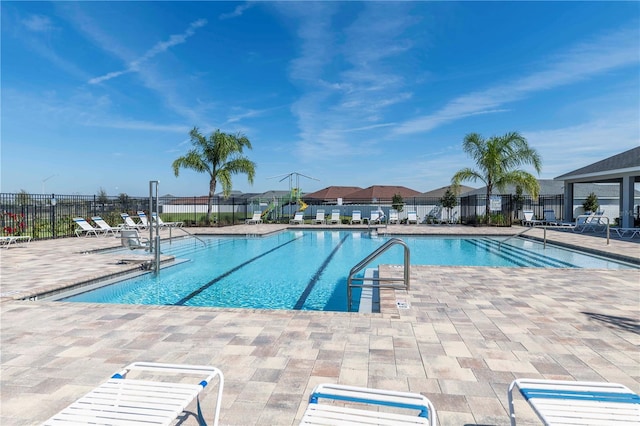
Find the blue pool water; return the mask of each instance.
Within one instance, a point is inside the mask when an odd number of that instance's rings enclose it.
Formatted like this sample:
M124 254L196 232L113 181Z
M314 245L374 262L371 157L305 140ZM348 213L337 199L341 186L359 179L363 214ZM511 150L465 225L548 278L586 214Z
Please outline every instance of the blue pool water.
M203 237L206 244L193 238L182 239L162 244L161 252L189 261L161 270L158 276L148 274L63 299L67 301L106 303L199 306L340 311L347 311L346 290L347 277L351 268L385 242L388 237L370 238L367 233L342 231L290 231L258 238L226 237ZM577 268L616 269L630 267L616 262L550 246L545 249L542 244L530 240L511 239L498 249L499 239L482 237L454 238L417 237L401 237L411 249L411 265L454 265L510 267ZM398 245L392 247L369 266L376 267L380 264L403 264L403 247Z

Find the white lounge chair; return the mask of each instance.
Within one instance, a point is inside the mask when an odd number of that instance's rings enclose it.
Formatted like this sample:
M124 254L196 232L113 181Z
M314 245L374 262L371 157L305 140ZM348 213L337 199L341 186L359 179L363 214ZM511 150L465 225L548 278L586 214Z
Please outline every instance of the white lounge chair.
M132 250L137 249L143 249L147 250L150 249L150 243L148 238L144 238L139 235L138 230L134 229L121 229L120 234L121 242L122 246L128 248Z
M582 233L586 231L595 229L595 225L592 223L594 219L595 213L591 213L589 214L579 215L577 218L572 230L575 232L578 232Z
M152 219L153 221L157 221L160 227L183 227L184 223L184 222L180 221L170 222L164 222L161 217L156 214L157 213L152 213Z
M564 227L569 227L573 226L573 222L566 222L560 221L556 218L554 210L544 210L544 221L546 225Z
M125 222L123 227L126 228L134 229L138 229L143 230L141 229L146 229L146 226L140 223L136 223L127 213L121 213L121 216Z
M353 210L350 222L352 224L356 223L361 224L362 224L362 222L361 211L357 210Z
M103 235L103 231L99 228L95 228L90 224L83 218L76 217L72 220L81 228L76 228L75 231L76 236L79 237L81 233L86 235L84 236L89 236L91 233L97 237L99 233Z
M418 222L417 212L415 211L409 211L407 214L407 224L412 224L410 223L418 224L419 220Z
M187 365L138 362L129 365L120 372L113 375L110 379L44 422L44 426L79 424L122 425L126 424L165 425L173 424L195 399L200 424L204 424L204 417L200 409L199 395L217 376L218 380L218 390L212 424L217 426L220 412L224 382L223 373L215 367L196 365ZM184 381L185 376L194 378L190 383Z
M370 224L377 224L381 223L385 216L384 217L384 212L381 210L370 211L370 216L367 220L367 218L363 219L365 220Z
M137 211L137 215L140 220L141 223L145 228L149 226L150 223L144 211Z
M259 211L254 211L252 218L248 219L245 220L245 224L259 224L263 223L263 221L261 217L262 213L262 212L258 210Z
M32 237L30 236L0 236L0 245L2 245L6 247L4 248L9 248L12 244L14 245L18 243L19 242L24 241L28 243L31 241Z
M620 238L627 238L626 235L628 233L630 234L628 238L632 238L637 235L640 235L640 228L628 228L612 227L611 230L615 232Z
M534 218L534 214L533 210L525 210L524 209L523 214L524 220L523 218L522 225L525 226L531 226L542 225L546 222L543 220L538 220Z
M516 426L516 418L514 410L513 390L517 388L542 422L547 425L640 425L640 397L622 384L599 382L589 382L531 379L517 379L511 383L508 389L508 401L511 425Z
M331 215L329 222L331 224L339 224L341 223L340 214L340 210L338 209L333 209Z
M325 214L325 210L323 209L318 209L316 213L316 215L315 219L312 220L312 224L326 224Z
M319 384L314 389L300 425L358 425L425 425L436 426L436 412L434 406L425 396L415 393L391 391L334 384ZM401 413L399 409L406 409L409 414ZM340 405L330 403L331 400L339 401ZM382 409L389 406L389 410Z
M109 225L106 221L99 216L95 216L91 218L93 222L97 224L104 234L107 235L110 233L115 236L116 233L119 232L122 226L118 227L113 227Z
M301 211L299 211L295 213L294 218L289 221L289 224L304 224L304 213Z
M389 212L389 218L388 223L391 224L398 224L399 222L399 213L398 211L394 209L390 209Z

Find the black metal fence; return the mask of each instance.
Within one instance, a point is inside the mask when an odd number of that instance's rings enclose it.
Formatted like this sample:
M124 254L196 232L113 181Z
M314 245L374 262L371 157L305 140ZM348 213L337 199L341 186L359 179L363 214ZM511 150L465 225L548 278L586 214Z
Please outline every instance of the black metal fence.
M28 235L36 239L46 239L73 236L77 226L72 218L81 217L89 221L94 216L99 216L113 226L122 223L121 212L135 217L138 211L149 211L149 197L112 196L8 193L0 193L1 227L3 235ZM415 211L421 223L429 223L431 219L443 219L468 225L510 226L521 219L521 210L533 210L536 217L542 218L544 210L553 209L558 219L563 220L563 195L546 195L533 199L527 196L519 197L508 195L493 196L490 202L490 214L486 216L486 196L475 195L458 198L456 206L448 209L442 207L440 199L435 197L410 197L403 199L402 206L393 206L392 200L381 199L373 201L349 199L340 204L318 200L305 200L304 218L313 219L321 208L328 216L333 209L339 209L343 222L347 223L354 210L359 210L364 218L380 208L388 214L388 209L395 207L401 210L400 219L405 220L409 211ZM242 223L256 211L261 211L264 221L286 223L302 205L301 200L293 200L289 197L276 198L244 197L214 197L209 221L209 197L195 196L191 197L159 197L160 215L165 222L182 221L187 226L226 226Z

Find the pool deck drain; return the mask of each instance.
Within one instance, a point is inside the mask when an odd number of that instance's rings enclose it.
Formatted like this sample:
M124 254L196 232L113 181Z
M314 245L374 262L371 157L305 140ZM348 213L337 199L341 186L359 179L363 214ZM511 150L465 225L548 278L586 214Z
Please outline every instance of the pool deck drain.
M619 382L640 393L640 274L639 270L610 270L412 266L410 291L382 291L381 314L89 304L15 300L20 296L120 272L131 265L118 265L113 257L83 252L110 246L115 242L100 238L71 238L60 240L38 241L0 251L1 294L0 313L1 361L0 424L23 425L39 424L134 360L205 364L218 366L225 374L221 425L290 425L298 423L315 383L330 382L421 392L435 403L440 425L508 425L507 384L517 376ZM613 239L608 247L601 236L549 231L548 238L583 247L640 258L640 243ZM389 230L395 234L512 234L519 229L499 229L397 225ZM210 233L262 234L278 230L274 225L241 226L198 231ZM522 425L540 424L525 402L516 400L516 412ZM402 276L402 268L380 266L382 277ZM203 409L210 414L212 398L205 397ZM190 417L183 424L195 424Z

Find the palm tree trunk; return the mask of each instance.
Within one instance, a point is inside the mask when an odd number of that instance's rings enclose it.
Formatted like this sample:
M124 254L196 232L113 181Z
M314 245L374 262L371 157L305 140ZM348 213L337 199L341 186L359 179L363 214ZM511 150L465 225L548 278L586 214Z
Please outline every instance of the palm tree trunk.
M208 199L208 203L206 221L207 226L211 223L212 219L212 212L213 200L215 193L216 182L215 179L211 179L210 184Z

